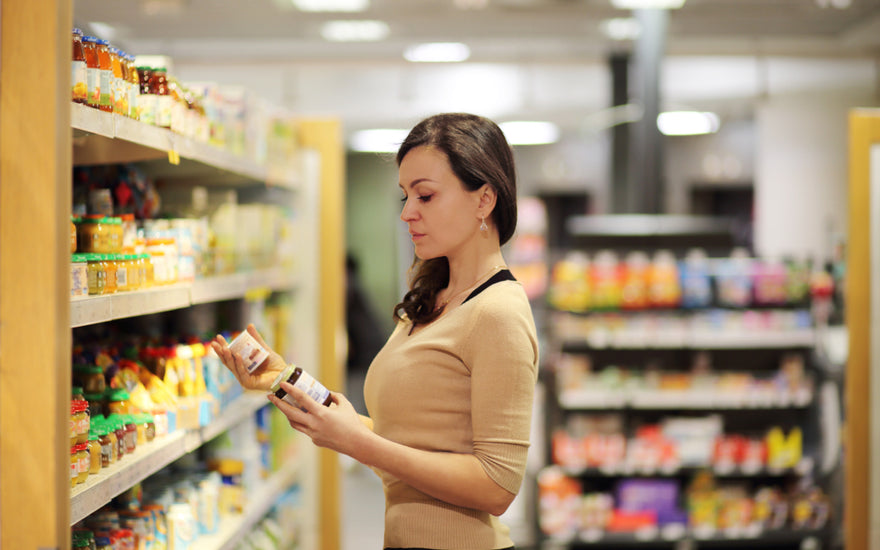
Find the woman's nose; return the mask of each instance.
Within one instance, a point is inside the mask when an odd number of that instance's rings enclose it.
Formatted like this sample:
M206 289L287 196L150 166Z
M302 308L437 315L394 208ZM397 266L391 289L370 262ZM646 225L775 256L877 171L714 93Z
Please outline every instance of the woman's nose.
M415 218L415 208L411 204L411 200L406 200L401 211L400 218L403 221L409 221Z

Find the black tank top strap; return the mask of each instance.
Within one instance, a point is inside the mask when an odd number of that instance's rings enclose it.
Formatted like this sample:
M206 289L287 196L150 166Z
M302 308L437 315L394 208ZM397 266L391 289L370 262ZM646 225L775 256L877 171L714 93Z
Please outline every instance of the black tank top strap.
M468 296L462 303L462 305L478 295L489 287L499 282L506 281L516 281L516 280L512 273L507 269L503 269L494 275L488 280L471 292Z

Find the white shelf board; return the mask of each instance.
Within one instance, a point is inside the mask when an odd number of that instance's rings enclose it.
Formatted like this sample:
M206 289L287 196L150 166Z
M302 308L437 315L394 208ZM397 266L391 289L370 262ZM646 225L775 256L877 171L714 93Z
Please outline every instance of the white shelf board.
M298 178L294 174L281 173L277 170L271 170L251 159L231 153L216 146L181 135L166 129L140 122L125 116L105 112L76 103L71 103L71 125L74 130L115 140L120 140L157 152L151 158L159 158L173 151L182 158L191 160L208 167L236 175L253 182L295 190L299 185ZM112 153L97 156L104 162L112 162ZM120 161L126 162L137 159L125 153Z
M254 493L248 497L245 507L245 512L239 516L222 518L221 524L217 533L200 537L191 545L190 550L231 550L237 546L268 513L272 507L289 487L295 483L299 474L298 464L290 464L268 477Z
M274 291L292 290L295 286L294 278L280 267L246 273L226 275L197 280L191 283L181 283L136 291L76 299L71 301L71 326L76 327L111 321L117 319L185 308L191 305L245 297L248 291L256 289L266 289Z
M71 525L83 519L109 502L113 498L135 484L143 480L232 427L269 402L261 392L243 394L226 408L213 422L197 430L180 430L156 440L138 447L133 455L127 455L109 467L94 475L90 475L85 483L71 489Z
M561 407L568 410L618 409L653 410L708 410L753 409L781 410L806 407L813 401L813 394L806 390L795 393L778 393L732 392L705 390L684 390L680 391L640 389L626 390L573 390L560 391L558 399Z
M816 343L816 334L814 328L760 331L726 331L722 330L674 331L662 333L649 333L633 330L610 331L598 330L590 332L581 339L574 337L567 338L568 345L575 346L586 345L594 349L768 349L792 347L813 347Z
M185 432L178 431L138 447L134 454L125 456L98 474L90 475L86 482L73 488L71 492L71 525L83 519L109 502L113 498L132 486L155 473L185 454Z

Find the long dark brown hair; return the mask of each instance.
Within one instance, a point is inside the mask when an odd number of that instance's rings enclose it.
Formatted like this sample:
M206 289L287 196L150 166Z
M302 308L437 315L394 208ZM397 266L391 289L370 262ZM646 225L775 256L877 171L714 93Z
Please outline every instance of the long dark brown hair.
M396 161L399 166L409 151L416 147L429 145L445 153L453 172L468 190L475 191L487 183L494 188L497 196L496 203L490 218L498 229L500 245L504 244L513 236L517 223L516 178L512 151L502 131L493 121L477 115L462 113L446 113L432 116L418 123L410 132L397 153ZM449 285L449 264L446 256L427 260L415 259L411 268L410 289L399 304L394 307L394 317L400 320L404 313L414 325L430 323L443 311L434 307L438 293Z

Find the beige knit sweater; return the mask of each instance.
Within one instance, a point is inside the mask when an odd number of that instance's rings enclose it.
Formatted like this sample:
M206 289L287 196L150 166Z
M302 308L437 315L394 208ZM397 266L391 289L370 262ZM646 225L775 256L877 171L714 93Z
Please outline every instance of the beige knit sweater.
M490 478L511 493L517 493L524 476L538 363L538 343L530 305L521 285L515 281L501 281L489 287L476 296L410 335L409 322L400 322L369 368L365 383L365 400L376 433L390 440L422 450L474 454ZM491 550L512 546L508 528L488 513L445 503L421 492L385 472L380 472L386 495L384 547L413 547L450 550Z

